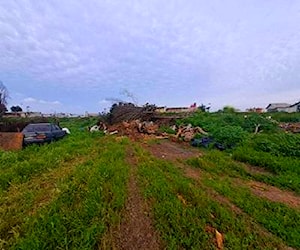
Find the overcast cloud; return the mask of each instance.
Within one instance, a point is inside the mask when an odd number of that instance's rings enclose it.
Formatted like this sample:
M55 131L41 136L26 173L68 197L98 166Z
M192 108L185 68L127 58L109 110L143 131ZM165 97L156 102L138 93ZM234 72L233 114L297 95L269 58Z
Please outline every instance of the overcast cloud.
M132 0L122 1L106 0L68 1L0 0L0 78L9 90L11 98L8 104L45 112L66 112L81 113L85 111L98 112L111 105L111 101L117 99L135 101L141 105L147 102L165 106L187 106L194 102L206 104L211 103L214 110L230 105L243 109L256 106L264 107L271 102L285 102L292 103L300 100L300 0L251 0L171 1Z

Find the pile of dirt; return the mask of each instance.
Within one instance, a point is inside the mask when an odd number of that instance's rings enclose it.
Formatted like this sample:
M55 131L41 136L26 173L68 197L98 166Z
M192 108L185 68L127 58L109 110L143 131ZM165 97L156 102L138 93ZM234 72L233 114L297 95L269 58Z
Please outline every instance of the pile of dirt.
M151 121L147 122L147 121L134 120L129 122L124 121L107 127L107 130L103 131L107 134L117 134L121 136L127 136L132 139L140 139L151 136L154 137L162 135L159 131L159 126L153 122Z
M296 133L300 133L300 122L296 122L298 123L281 123L279 124L280 128L281 128L286 131L289 132Z
M125 121L110 125L108 125L100 121L95 125L89 128L89 132L101 131L108 135L117 134L120 136L127 136L132 139L158 138L169 138L174 141L181 141L190 142L194 138L196 134L200 133L206 135L208 134L204 130L199 127L194 127L190 124L186 126L179 126L173 125L169 127L169 134L161 129L162 125L165 129L166 123L155 122L151 121L142 121L138 119L137 120Z

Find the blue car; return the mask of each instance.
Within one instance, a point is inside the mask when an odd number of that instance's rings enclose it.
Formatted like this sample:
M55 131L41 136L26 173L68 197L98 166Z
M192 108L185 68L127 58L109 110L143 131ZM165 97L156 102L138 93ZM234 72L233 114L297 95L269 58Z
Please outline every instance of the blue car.
M66 135L66 131L62 130L58 125L50 123L31 123L26 126L22 131L22 132L24 136L24 145L27 145L35 143L40 144L47 142L51 142L59 139L64 137Z

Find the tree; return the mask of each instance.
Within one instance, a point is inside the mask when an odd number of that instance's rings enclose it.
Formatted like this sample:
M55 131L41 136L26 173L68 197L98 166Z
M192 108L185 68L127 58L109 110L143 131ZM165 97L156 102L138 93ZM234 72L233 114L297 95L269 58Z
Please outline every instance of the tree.
M22 112L23 111L21 107L17 105L18 106L13 106L10 108L12 112Z
M209 112L210 106L207 106L203 104L202 103L199 107L198 105L198 110L200 110L202 112Z
M222 112L227 113L235 113L237 111L234 107L230 106L224 106Z
M0 81L0 115L3 115L7 110L6 106L7 104L7 100L9 97L8 91L6 87L3 83L4 82Z

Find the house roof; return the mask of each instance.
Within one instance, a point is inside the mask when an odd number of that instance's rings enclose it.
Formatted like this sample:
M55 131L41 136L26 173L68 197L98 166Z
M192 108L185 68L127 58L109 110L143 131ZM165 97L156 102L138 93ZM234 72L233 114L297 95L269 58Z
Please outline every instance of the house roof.
M282 108L286 108L291 106L290 104L284 103L273 103L269 104L266 108L267 109L271 109Z
M300 100L299 102L294 103L296 104L290 105L290 107L296 106L300 104Z

